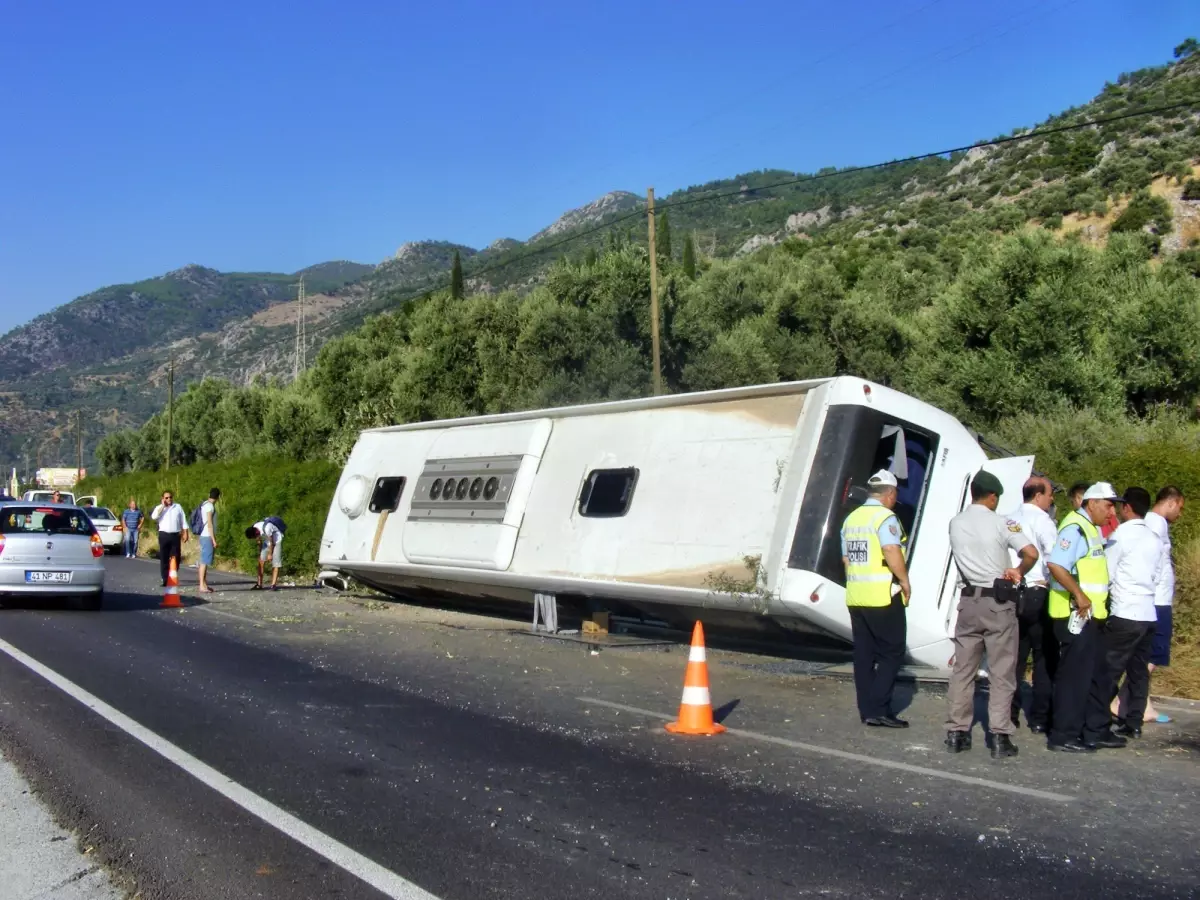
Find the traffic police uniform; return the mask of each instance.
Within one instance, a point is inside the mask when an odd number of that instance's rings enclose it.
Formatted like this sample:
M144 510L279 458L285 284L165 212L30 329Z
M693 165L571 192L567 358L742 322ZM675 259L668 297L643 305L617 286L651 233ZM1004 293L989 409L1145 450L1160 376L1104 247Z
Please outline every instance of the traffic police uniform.
M908 724L894 717L891 706L895 680L904 659L906 640L905 600L883 554L884 546L900 546L906 553L907 537L894 512L873 497L847 516L841 530L842 555L846 562L846 601L850 615L853 643L853 665L858 709L862 722L904 728ZM896 487L897 479L889 472L883 471L871 476L868 485Z
M1048 562L1069 571L1091 603L1091 614L1075 634L1070 627L1074 603L1072 596L1057 580L1052 578L1048 601L1048 612L1060 650L1053 695L1053 720L1048 743L1050 749L1078 752L1096 749L1083 741L1083 732L1098 651L1099 629L1107 617L1107 601L1109 590L1109 576L1103 538L1086 511L1087 501L1095 499L1115 501L1119 499L1110 485L1098 482L1085 492L1083 505L1066 516L1059 527L1058 540Z

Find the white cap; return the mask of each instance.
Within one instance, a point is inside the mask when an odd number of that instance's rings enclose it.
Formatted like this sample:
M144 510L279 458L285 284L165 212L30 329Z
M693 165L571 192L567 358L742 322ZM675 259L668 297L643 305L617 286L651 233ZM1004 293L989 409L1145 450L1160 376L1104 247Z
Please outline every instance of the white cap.
M867 482L868 486L873 487L885 486L892 487L898 487L898 482L896 476L888 470L880 470L870 477Z
M1084 493L1082 498L1083 502L1091 500L1104 500L1119 501L1122 499L1115 491L1111 484L1106 482L1099 482L1090 486Z

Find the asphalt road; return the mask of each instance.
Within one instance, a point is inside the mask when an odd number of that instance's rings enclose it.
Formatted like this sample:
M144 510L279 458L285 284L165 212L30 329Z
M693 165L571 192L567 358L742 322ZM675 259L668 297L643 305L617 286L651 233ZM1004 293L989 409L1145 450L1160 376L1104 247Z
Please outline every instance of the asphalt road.
M655 716L675 712L685 652L606 650L597 657L570 645L523 636L507 621L303 591L248 592L248 581L217 575L225 590L183 611L159 610L156 565L110 559L106 611L91 614L36 606L0 609L0 640L131 720L139 740L18 661L0 652L0 744L61 823L143 898L292 898L401 896L407 882L439 898L603 898L948 897L1188 897L1198 892L1196 796L1200 781L1200 715L1186 714L1133 749L1076 760L1048 754L1026 732L1018 760L991 762L977 731L975 752L953 759L940 752L942 697L923 688L911 700L912 730L882 733L858 725L845 682L789 674L766 659L713 653L714 696L734 733L700 740L671 737ZM147 734L221 774L223 794L147 745ZM250 795L318 838L303 843L230 796ZM356 859L402 879L380 891L362 880Z

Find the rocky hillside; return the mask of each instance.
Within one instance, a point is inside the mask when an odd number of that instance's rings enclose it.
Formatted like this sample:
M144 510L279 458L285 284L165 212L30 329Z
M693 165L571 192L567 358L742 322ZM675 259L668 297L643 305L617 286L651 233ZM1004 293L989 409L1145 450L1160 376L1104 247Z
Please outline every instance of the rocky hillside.
M291 379L295 360L295 283L305 274L310 360L325 341L356 326L371 314L446 286L454 252L459 254L470 291L522 290L542 279L549 264L563 255L579 258L609 241L645 242L645 220L636 216L617 227L566 240L639 210L645 201L638 195L616 190L567 213L525 242L503 237L482 251L440 240L408 243L378 266L331 262L291 275L224 273L194 265L138 284L106 288L73 301L12 332L0 342L0 464L22 464L21 453L42 444L49 463L70 460L69 441L55 449L73 410L82 410L87 444L118 425L137 425L162 405L169 358L175 357L177 387L210 374L241 383L260 377ZM660 198L680 255L685 233L690 234L701 257L752 253L767 245L819 237L849 242L885 232L919 244L961 222L1004 232L1031 223L1101 244L1112 231L1142 231L1159 252L1194 256L1193 271L1200 272L1200 180L1200 54L1186 55L1171 64L1119 76L1092 101L1035 126L1037 130L1099 122L1080 129L1025 139L1020 131L991 147L864 171L828 169L812 174L766 169L681 190ZM1189 104L1166 112L1120 118L1140 110Z
M530 240L531 244L543 239L555 237L599 223L607 217L641 207L646 203L643 198L626 191L614 191L604 195L592 202L564 214L552 224L537 233Z
M67 303L6 334L0 342L0 384L12 385L17 381L57 369L75 369L83 365L106 362L181 339L220 330L232 322L254 316L273 305L295 297L299 279L304 276L309 293L332 291L369 273L373 267L347 262L325 263L290 275L267 273L223 273L194 264L139 283L107 287Z

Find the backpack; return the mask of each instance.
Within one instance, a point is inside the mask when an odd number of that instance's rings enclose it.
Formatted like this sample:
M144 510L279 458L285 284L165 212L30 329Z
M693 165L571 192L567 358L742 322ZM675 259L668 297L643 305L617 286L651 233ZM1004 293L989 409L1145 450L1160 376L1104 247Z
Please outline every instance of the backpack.
M204 530L203 507L203 503L194 509L191 515L189 523L189 527L193 534L200 536ZM215 521L215 510L214 512L214 523Z
M277 516L268 516L263 520L264 524L269 523L275 526L279 531L282 536L286 534L287 526L281 518Z

